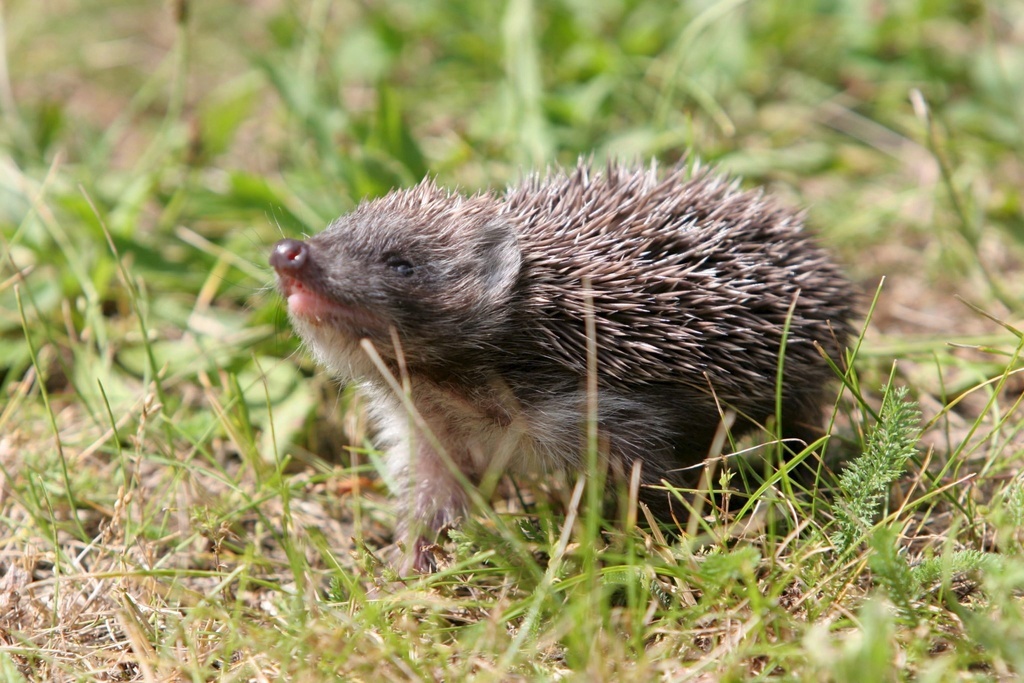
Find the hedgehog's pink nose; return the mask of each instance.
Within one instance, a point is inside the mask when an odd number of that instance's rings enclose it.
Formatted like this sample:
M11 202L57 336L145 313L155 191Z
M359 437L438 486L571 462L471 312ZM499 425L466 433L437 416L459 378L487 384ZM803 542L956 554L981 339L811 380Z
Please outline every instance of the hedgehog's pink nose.
M309 257L309 248L307 244L301 241L292 239L285 239L278 242L274 245L269 261L272 267L280 273L291 273L302 269Z

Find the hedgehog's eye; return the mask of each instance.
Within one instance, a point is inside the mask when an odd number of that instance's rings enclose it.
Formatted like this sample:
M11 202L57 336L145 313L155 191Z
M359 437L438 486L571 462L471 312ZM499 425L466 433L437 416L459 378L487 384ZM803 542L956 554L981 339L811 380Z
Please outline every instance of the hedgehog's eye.
M385 260L386 265L399 275L405 277L412 275L414 272L414 267L412 263L403 257L395 255L389 255Z

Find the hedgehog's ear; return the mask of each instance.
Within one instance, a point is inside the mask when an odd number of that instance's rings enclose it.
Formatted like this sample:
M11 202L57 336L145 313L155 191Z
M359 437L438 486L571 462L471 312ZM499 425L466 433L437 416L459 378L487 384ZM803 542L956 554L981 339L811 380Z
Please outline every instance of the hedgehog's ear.
M519 275L522 259L516 232L511 224L502 220L496 220L485 224L476 237L475 251L481 269L480 274L483 285L487 294L495 294L505 291L513 285Z

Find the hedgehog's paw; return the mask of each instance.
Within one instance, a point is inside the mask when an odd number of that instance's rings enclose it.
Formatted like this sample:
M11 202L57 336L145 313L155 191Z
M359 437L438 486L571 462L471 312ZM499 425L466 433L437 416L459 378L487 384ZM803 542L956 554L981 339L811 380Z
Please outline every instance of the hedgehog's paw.
M433 573L448 566L451 562L451 557L441 544L448 538L448 531L461 521L461 516L452 516L448 508L432 515L428 523L418 522L414 517L410 523L399 524L398 537L404 550L403 557L398 569L401 574L406 575L414 572L424 574Z
M436 572L440 567L442 562L447 562L448 558L444 550L438 543L434 542L423 536L419 536L414 542L412 552L411 567L413 571L423 574L430 574Z

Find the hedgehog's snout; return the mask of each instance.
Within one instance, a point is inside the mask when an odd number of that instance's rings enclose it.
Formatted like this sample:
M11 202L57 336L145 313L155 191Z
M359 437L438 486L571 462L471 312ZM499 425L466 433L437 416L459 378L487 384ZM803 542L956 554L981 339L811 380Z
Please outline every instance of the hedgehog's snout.
M272 267L281 275L293 275L301 271L309 260L310 248L306 243L299 240L289 239L284 239L277 242L274 246L269 260Z

